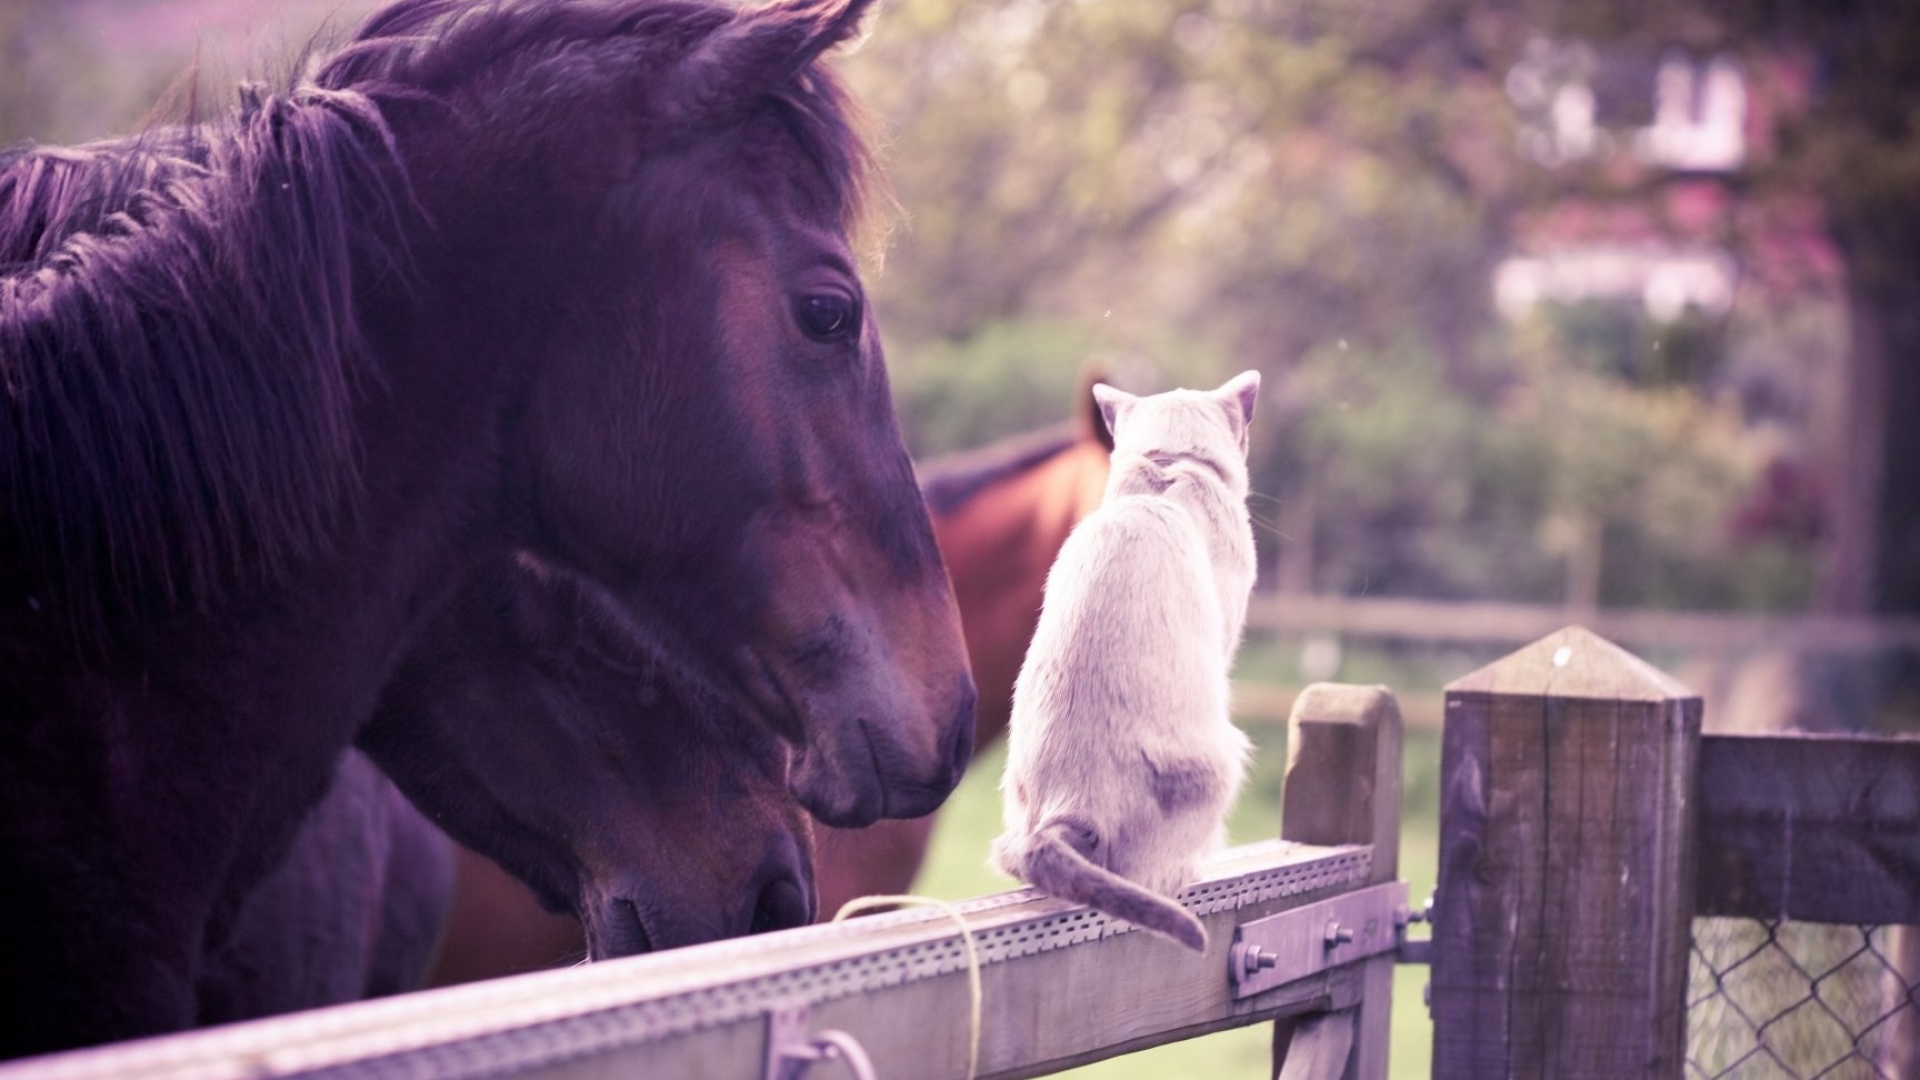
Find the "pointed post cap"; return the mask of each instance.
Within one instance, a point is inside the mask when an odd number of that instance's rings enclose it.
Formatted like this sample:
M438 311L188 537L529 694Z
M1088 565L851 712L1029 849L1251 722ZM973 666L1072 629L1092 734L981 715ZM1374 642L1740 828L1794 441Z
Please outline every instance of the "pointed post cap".
M1547 696L1619 701L1667 701L1698 696L1677 680L1624 649L1581 626L1573 625L1555 632L1450 683L1445 689L1447 694L1483 694L1509 696Z

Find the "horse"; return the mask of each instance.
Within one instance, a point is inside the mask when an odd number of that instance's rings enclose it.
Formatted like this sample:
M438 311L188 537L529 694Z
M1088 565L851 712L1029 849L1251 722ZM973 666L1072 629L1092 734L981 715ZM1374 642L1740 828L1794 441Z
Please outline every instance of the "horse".
M343 758L327 794L301 826L287 857L247 894L222 945L202 959L196 982L195 1026L226 1023L404 992L421 986L438 948L454 890L453 843L418 811L365 755L351 750Z
M406 763L399 778L427 804L460 809L432 824L357 750L345 757L327 798L305 822L291 855L248 895L239 922L200 978L198 1024L220 1023L400 992L421 986L442 935L454 889L453 836L510 864L548 908L573 912L596 881L617 880L622 918L597 922L590 956L643 952L804 925L814 918L810 818L786 789L788 750L770 731L665 678L660 659L633 635L621 608L590 581L523 557L483 574L420 637L389 688L362 742L392 744L386 760ZM513 940L514 925L486 928Z
M820 58L858 29L869 0L786 0L748 11L702 0L400 0L282 91L247 88L233 114L190 129L186 161L150 183L150 162L109 149L11 152L0 164L0 242L26 250L0 262L0 702L1 995L0 1057L181 1029L194 1021L198 957L218 950L249 889L282 858L419 634L476 570L521 550L598 582L674 675L789 743L788 789L820 820L849 826L928 812L957 784L970 747L974 693L953 597L892 411L878 331L867 311L850 244L873 173L851 98ZM582 891L607 900L577 913L616 949L636 936L611 876ZM16 224L51 202L55 227Z
M918 470L934 528L959 599L966 642L980 693L975 735L977 748L987 746L1005 733L1013 684L1036 623L1045 575L1069 530L1102 499L1112 438L1090 393L1097 370L1082 376L1074 420L924 463ZM462 846L455 851L456 883L447 936L428 982L447 985L542 969L581 949L581 927L572 917L544 911L520 880L480 853ZM829 916L855 896L902 893L909 889L923 859L934 819L885 822L862 830L814 829L819 912Z

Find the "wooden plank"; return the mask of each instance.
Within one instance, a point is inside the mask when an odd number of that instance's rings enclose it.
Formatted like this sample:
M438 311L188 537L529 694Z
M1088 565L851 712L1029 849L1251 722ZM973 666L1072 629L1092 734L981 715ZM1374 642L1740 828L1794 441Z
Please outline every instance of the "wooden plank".
M1369 884L1396 880L1402 797L1402 720L1397 701L1388 688L1323 683L1307 686L1296 699L1289 721L1288 762L1282 797L1282 838L1315 845L1363 844L1372 846L1373 861ZM1387 1074L1387 1049L1390 1042L1393 957L1383 955L1365 963L1363 1003L1354 1020L1354 1052L1341 1076L1348 1080L1382 1080ZM1274 1032L1274 1072L1284 1075L1297 1028L1283 1020Z
M1345 1075L1350 1061L1355 1029L1355 1012L1349 1010L1314 1014L1299 1019L1288 1058L1277 1074L1277 1080L1337 1080Z
M1698 914L1843 923L1920 924L1920 740L1851 735L1710 735L1702 739L1699 778L1699 863L1696 900Z
M1684 1063L1684 997L1693 890L1693 816L1688 800L1696 768L1700 730L1700 700L1662 673L1581 627L1558 632L1448 686L1443 736L1441 848L1432 969L1436 1078L1679 1078Z
M886 1080L962 1080L973 1021L968 1008L965 949L951 919L937 911L914 910L337 1008L0 1066L0 1080L250 1080L363 1076L440 1080L492 1077L586 1078L699 1076L706 1080L758 1080L764 1061L768 1010L780 1005L806 1005L810 1031L839 1028L859 1039ZM1207 926L1214 946L1203 956L1084 908L1024 891L957 904L979 945L985 1006L981 1021L981 1076L1012 1080L1192 1036L1306 1011L1357 1006L1366 974L1356 965L1339 966L1242 1000L1232 999L1226 956L1236 923L1303 906L1365 885L1373 874L1368 847L1309 847L1276 840L1232 849L1213 861L1183 899Z

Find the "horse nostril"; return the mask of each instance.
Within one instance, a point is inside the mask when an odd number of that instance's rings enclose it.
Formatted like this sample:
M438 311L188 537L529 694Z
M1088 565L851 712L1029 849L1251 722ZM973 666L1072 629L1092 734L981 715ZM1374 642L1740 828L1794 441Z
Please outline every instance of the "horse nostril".
M754 934L807 925L812 918L806 894L791 877L782 876L769 883L757 897L748 932Z
M636 905L631 899L615 897L606 907L601 936L606 958L635 955L652 951L656 948Z

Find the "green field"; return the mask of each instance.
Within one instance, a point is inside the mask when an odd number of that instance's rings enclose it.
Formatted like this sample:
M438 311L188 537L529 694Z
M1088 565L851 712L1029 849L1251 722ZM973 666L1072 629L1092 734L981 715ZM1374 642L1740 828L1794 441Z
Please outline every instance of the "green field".
M1000 828L997 786L1004 753L997 747L980 758L942 812L924 873L915 892L945 899L962 899L1011 889L1016 883L984 866L988 845ZM1261 1077L1268 1075L1270 1025L1261 1024L1106 1061L1061 1074L1079 1080L1179 1080L1185 1078ZM1408 881L1416 905L1431 893L1436 877L1439 737L1437 729L1420 717L1410 719L1406 740L1401 876ZM1286 758L1284 725L1273 717L1248 718L1241 722L1257 744L1254 769L1229 824L1231 841L1241 843L1278 836L1281 782ZM1397 971L1393 1009L1392 1076L1423 1080L1429 1073L1431 1027L1422 998L1427 969L1408 966ZM1250 649L1240 666L1243 677L1251 669L1285 678L1285 665L1273 649ZM1389 672L1369 673L1358 681L1378 681Z

